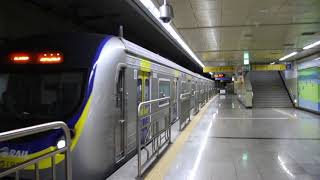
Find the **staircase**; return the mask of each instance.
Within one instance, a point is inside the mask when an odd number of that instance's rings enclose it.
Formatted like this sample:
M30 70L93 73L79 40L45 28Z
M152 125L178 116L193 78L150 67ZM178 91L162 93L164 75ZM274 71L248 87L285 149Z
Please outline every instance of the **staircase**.
M258 71L254 72L250 72L250 78L252 86L253 94L253 108L262 108L283 107L293 107L292 103L286 89L280 76L279 72L275 71Z

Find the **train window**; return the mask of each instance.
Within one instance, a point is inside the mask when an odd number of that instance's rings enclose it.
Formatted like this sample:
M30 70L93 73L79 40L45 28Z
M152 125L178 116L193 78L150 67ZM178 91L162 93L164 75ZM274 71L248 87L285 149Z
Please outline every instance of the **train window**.
M84 72L53 72L55 73L42 72L22 73L18 72L16 73L0 74L0 113L5 114L5 116L9 116L15 119L26 119L32 124L36 124L40 121L48 122L48 119L57 120L65 120L77 107L80 103L84 80Z
M170 81L168 80L161 80L160 78L159 83L159 98L170 97ZM167 101L161 101L163 102L159 102L159 106L162 106L167 105Z

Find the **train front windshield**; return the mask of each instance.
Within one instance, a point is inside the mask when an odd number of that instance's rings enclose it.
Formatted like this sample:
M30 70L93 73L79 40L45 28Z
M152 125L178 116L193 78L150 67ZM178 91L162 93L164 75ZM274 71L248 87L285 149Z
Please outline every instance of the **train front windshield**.
M17 72L15 73L0 73L0 116L3 121L7 121L0 127L0 132L13 129L39 124L56 120L60 120L64 121L68 119L77 108L80 103L83 91L84 83L84 72L54 72L50 73L46 72L21 73Z

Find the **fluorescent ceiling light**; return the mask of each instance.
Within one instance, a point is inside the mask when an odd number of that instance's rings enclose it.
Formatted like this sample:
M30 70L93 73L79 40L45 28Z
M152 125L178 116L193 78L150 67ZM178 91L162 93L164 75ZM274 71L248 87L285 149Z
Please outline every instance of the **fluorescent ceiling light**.
M320 45L320 41L318 41L313 43L309 45L308 45L303 48L305 50L312 48L318 45Z
M167 24L162 22L159 17L160 17L160 12L151 0L139 0L160 23L167 31L180 45L203 69L204 65L201 61L194 53L190 48L184 41L180 36L168 22Z
M279 61L282 61L291 57L297 54L297 52L293 52L279 59Z

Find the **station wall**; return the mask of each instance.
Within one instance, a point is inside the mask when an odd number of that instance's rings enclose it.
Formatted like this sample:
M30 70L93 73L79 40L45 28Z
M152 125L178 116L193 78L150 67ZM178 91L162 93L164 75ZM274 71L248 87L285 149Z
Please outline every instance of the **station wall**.
M298 71L299 75L297 76L299 77L298 81L299 101L298 99L299 104L299 108L300 107L308 109L315 111L320 112L320 67L311 67L313 68L302 69Z
M282 77L284 77L285 83L286 86L291 97L291 98L293 101L298 99L298 91L297 87L298 81L298 68L296 64L296 62L293 62L290 70L282 71ZM297 101L294 105L297 107L298 106L298 102Z
M297 101L296 106L302 108L310 110L317 112L320 112L320 60L317 54L316 56L306 58L296 62L293 62L291 70L287 70L283 72L285 79L286 85L289 92Z

